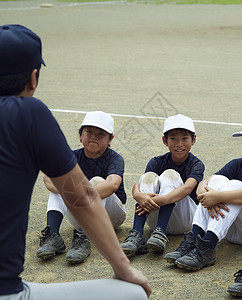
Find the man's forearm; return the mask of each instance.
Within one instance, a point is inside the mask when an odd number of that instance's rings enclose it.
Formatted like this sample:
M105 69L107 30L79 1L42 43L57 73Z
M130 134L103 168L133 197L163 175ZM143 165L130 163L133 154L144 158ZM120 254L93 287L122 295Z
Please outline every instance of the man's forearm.
M95 188L91 186L91 185L77 165L72 171L58 178L52 178L52 180L58 189L67 207L80 226L85 232L92 242L106 259L107 259L112 266L115 272L122 271L129 265L129 261L121 248L115 232L106 211L101 202L100 197Z

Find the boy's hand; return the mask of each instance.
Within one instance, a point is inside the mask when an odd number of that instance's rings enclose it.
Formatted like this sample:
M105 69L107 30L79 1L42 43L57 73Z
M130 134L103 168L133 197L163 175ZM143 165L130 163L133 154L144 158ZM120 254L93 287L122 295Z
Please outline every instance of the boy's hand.
M220 192L206 185L205 188L206 192L202 193L197 196L199 200L203 207L208 208L217 204L221 201L220 200L219 194Z
M140 193L138 198L137 196L135 199L138 203L140 207L148 211L152 211L158 209L159 207L152 198L159 195L153 193Z
M223 203L219 203L219 204L212 206L208 208L207 207L208 211L208 212L211 218L215 218L218 222L219 218L219 214L222 218L225 218L225 216L221 209L222 209L228 212L230 211L228 207Z
M151 212L156 210L159 209L160 206L156 204L156 202L152 199L158 195L154 193L142 193L139 198L140 199L136 199L139 205L136 210L135 212L139 214L137 215L141 215L146 213L147 215Z

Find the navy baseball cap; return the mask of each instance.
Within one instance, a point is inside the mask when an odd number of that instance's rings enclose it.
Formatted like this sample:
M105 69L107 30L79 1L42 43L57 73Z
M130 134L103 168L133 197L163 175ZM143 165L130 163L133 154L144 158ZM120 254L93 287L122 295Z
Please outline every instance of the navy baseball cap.
M11 25L4 25L0 26L0 76L18 74L28 71L32 70L40 64L46 65L42 57L42 46L40 38L33 32L29 29L21 25L9 24Z

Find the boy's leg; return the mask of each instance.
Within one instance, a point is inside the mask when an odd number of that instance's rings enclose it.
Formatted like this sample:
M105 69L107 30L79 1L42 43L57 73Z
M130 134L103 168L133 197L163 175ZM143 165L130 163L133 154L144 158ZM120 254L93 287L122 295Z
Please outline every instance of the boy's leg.
M48 259L56 254L63 253L66 247L62 238L59 233L59 229L66 211L66 207L62 198L59 193L57 194L50 192L47 208L47 224L46 228L41 231L42 235L40 239L40 246L36 254L38 258L44 259Z
M148 249L146 245L146 241L143 234L143 229L147 218L144 214L139 216L135 211L134 219L133 228L128 236L121 245L122 248L127 255L135 253L136 254L138 254L147 253ZM140 191L144 193L158 193L158 175L152 172L147 172L140 177L139 183L140 187ZM136 208L138 204L136 202L135 208Z
M181 200L181 201L160 207L159 211L151 214L150 215L147 222L151 228L155 228L150 238L147 242L147 245L157 251L162 252L165 250L167 241L166 233L175 234L179 234L183 233L191 228L192 219L196 209L196 205L192 199L188 196ZM179 173L172 169L168 169L161 174L159 178L159 188L160 186L159 195L165 195L171 192L184 184L181 178Z
M152 172L147 172L147 173L141 175L139 182L140 188L140 192L145 193L154 193L158 194L159 192L159 179L158 175ZM145 222L146 222L147 218L144 214L139 216L136 212L135 214L133 228L133 229L138 231L142 234L143 234L143 230ZM153 212L149 215L149 219L153 220L154 219L155 219L157 223L156 215L160 212L159 211L158 209L157 211ZM138 204L136 203L135 209L136 208Z
M176 250L172 252L166 254L164 258L168 262L175 263L179 259L188 254L195 246L196 239L199 234L202 238L204 236L207 229L209 219L211 218L208 213L207 209L205 209L199 204L196 208L194 218L192 210L190 211L192 212L188 218L193 225L192 227L192 231L186 231L190 229L185 230L184 239L180 244ZM218 190L225 184L229 181L226 177L218 175L214 175L211 179L209 183L210 186ZM178 213L180 212L187 211L185 207L181 207ZM188 203L180 201L181 205ZM218 241L215 235L214 235L216 242ZM175 218L175 209L173 215ZM177 217L178 221L179 219L178 215ZM191 220L193 216L193 221ZM190 227L189 222L188 225Z
M80 227L76 221L69 212L67 209L66 216L71 223L77 230L74 230L72 244L66 255L66 260L70 263L80 263L85 261L91 252L91 245L89 240ZM104 199L102 199L102 203L106 210L110 218L112 224L114 228L118 228L124 221L126 217L126 213L124 207L122 203L115 193ZM90 182L94 187L97 183L105 181L103 178L96 176L91 179Z
M124 205L122 203L118 197L118 196L114 193L108 197L104 199L102 199L102 202L110 218L112 224L115 229L119 227L122 224L126 218L126 214ZM105 181L103 178L99 177L93 177L90 181L91 184L95 186L97 183Z
M242 209L241 211L242 206L240 205L234 205L228 204L227 206L230 210L229 212L223 211L225 218L221 218L220 217L219 222L215 220L210 218L208 226L207 231L211 231L215 233L218 237L219 241L226 237L229 241L235 243L242 244ZM229 180L221 189L221 191L230 191L240 189L242 189L242 182L237 180Z
M202 238L198 234L196 241L196 247L184 256L176 260L176 264L187 269L198 270L202 267L209 265L214 264L216 260L215 249L217 243L225 237L228 232L229 228L235 228L237 218L241 211L241 206L235 205L226 205L230 210L229 212L223 211L225 218L220 217L218 221L214 218L214 219L209 216L208 211L199 204L198 208L194 217L193 226L202 229L205 233ZM242 182L235 180L228 180L224 180L222 185L216 187L218 190L225 191L240 189L242 188ZM212 181L209 185L211 186L213 182L222 179L215 176ZM239 236L236 234L237 238ZM192 231L195 233L195 230Z
M240 211L236 219L229 229L227 233L225 238L230 242L233 243L242 245L242 209L240 209Z
M67 209L65 204L60 194L57 194L50 192L48 201L47 206L47 225L51 227L51 232L53 232L57 234L59 234L59 230L64 216L65 216Z
M75 282L55 283L51 284L47 284L24 282L24 288L23 292L13 295L4 296L0 296L0 300L10 299L13 300L54 300L52 299L64 300L68 299L75 300L96 300L97 298L100 300L113 300L115 294L115 300L143 300L147 299L146 293L141 286L114 279L100 279L98 280L83 281Z
M151 213L148 217L147 222L151 229L153 229L157 226L159 218L161 222L166 221L163 225L163 230L170 234L180 234L191 229L192 220L196 210L196 205L194 201L188 196L172 206L163 206L158 210ZM184 184L181 178L179 173L174 170L170 169L165 171L160 175L159 180L159 188L160 186L159 194L164 195L169 193L180 186Z

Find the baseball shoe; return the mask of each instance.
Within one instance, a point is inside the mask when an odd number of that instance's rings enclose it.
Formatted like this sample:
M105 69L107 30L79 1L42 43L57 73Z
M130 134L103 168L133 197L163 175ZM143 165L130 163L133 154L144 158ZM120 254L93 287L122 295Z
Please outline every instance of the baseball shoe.
M179 258L175 261L175 263L178 267L183 268L189 270L195 271L199 270L203 267L208 266L215 264L216 258L216 252L208 247L209 245L209 241L205 240L203 240L198 234L196 241L195 247L187 254Z
M60 254L64 252L66 248L64 241L61 236L55 233L51 233L51 228L50 226L46 226L46 228L41 231L42 236L40 238L40 246L36 253L37 257L42 259L44 260L49 258L57 254Z
M227 292L231 294L232 296L236 296L241 297L242 295L242 270L240 270L234 274L235 279L233 284L228 288Z
M166 242L167 244L168 239L166 235L160 227L156 227L154 231L152 233L150 238L148 239L147 244L148 248L150 248L158 252L163 253L166 247Z
M148 252L148 249L146 245L146 241L143 235L139 232L133 229L130 232L130 233L123 243L121 243L121 247L126 255L135 254L144 254Z
M177 249L173 252L167 253L164 258L167 262L171 263L175 263L176 260L181 257L189 253L195 246L195 242L193 234L193 232L191 231L184 233L184 241L182 241Z
M74 228L73 235L72 244L66 255L66 261L68 261L70 263L79 263L84 262L91 252L91 244L89 240L85 234L81 233L80 233L75 229Z

